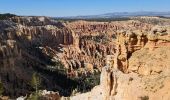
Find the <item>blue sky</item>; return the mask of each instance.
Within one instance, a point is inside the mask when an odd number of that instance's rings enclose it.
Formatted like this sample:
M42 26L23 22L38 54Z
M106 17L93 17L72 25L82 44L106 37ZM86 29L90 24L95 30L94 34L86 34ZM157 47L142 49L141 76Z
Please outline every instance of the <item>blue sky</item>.
M126 12L145 11L170 11L170 0L0 0L0 13L11 13L21 15L30 15L49 16L68 16L87 15L91 15L108 13L115 12Z

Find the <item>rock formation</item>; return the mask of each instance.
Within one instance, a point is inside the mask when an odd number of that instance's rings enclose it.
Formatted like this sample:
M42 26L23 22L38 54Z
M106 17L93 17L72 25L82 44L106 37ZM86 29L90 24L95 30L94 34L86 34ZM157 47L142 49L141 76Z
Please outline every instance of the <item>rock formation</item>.
M153 27L148 33L140 31L126 32L121 33L117 35L117 48L115 54L116 55L111 56L109 55L107 62L108 62L107 66L106 66L102 69L101 76L100 85L95 87L91 90L91 92L75 95L77 96L70 97L71 100L102 100L169 100L170 98L169 86L170 80L169 75L170 77L170 62L169 64L170 58L170 43L169 38L170 40L169 26L166 26L162 27Z
M0 79L2 81L4 89L5 89L4 95L9 95L12 97L20 96L21 95L25 95L26 93L30 93L33 89L30 85L31 80L33 72L39 73L39 75L42 79L42 87L50 89L58 88L69 88L66 86L62 86L62 85L66 84L70 87L68 82L67 81L67 80L71 82L71 83L74 88L77 83L67 78L67 76L58 73L54 74L56 72L50 72L52 71L56 71L57 67L55 63L59 63L60 59L58 60L58 55L63 53L61 52L63 52L60 47L61 47L69 45L76 45L76 39L72 39L76 36L75 35L73 31L66 27L62 23L56 22L45 17L14 17L8 20L4 20L0 21L0 76L1 74ZM54 79L58 77L63 77L63 79L61 79L62 83L55 83L56 79ZM71 89L63 93L67 95L68 95L71 90ZM51 76L48 74L49 72ZM55 86L53 87L50 86Z
M159 98L159 100L169 100L169 79L170 41L170 26L161 26L136 20L104 22L86 21L77 21L66 23L62 22L58 22L52 19L45 17L25 17L15 16L7 20L0 20L0 80L3 84L5 90L4 94L14 97L28 94L35 90L31 87L30 83L33 73L38 73L38 74L42 80L41 85L41 89L43 89L59 91L60 95L69 96L72 90L78 86L82 86L82 82L77 82L76 79L96 73L101 72L100 85L96 86L89 92L70 97L69 99L74 100L139 100L155 100L155 98Z

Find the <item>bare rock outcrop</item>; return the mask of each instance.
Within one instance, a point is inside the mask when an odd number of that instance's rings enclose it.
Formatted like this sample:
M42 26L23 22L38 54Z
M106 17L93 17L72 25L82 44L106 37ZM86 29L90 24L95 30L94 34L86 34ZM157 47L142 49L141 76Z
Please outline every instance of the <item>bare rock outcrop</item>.
M53 68L48 66L53 66L55 69L55 61L52 61L52 57L57 57L58 52L62 52L59 47L63 46L64 45L76 45L76 39L73 39L75 36L74 32L63 25L61 23L55 22L46 17L14 17L9 20L6 20L0 21L0 76L0 80L3 84L4 91L4 95L8 95L12 97L12 98L18 96L27 94L34 90L31 86L30 81L31 83L32 74L36 72L40 74L39 75L42 79L42 87L49 89L55 88L60 89L65 88L69 88L66 86L60 86L62 85L51 81L55 81L54 77L63 77L64 78L60 80L64 82L61 84L65 84L70 85L65 80L69 80L66 75L63 75L59 74L56 76L54 73L52 74ZM70 81L71 83L76 85L77 83L71 80ZM61 92L64 94L69 94L70 89L67 93ZM51 73L52 75L51 76L44 73ZM42 50L41 48L46 48ZM50 87L53 85L55 87Z
M120 45L121 49L123 49L122 51L126 51L124 49L125 49L128 48L121 43L121 41L123 42L120 37L120 41L117 39L119 35L117 34L122 34L121 30L145 30L146 32L150 30L150 28L152 25L141 23L137 21L133 21L113 22L107 23L109 22L95 22L79 21L75 21L77 22L68 23L67 26L68 27L74 31L75 33L79 38L79 49L76 48L73 52L69 54L68 49L65 49L67 54L68 55L64 58L68 58L70 57L78 64L70 65L71 63L69 60L70 64L66 65L71 67L71 69L80 69L74 65L78 65L82 67L85 67L83 62L87 63L92 64L94 69L96 68L100 70L100 72L102 68L106 63L106 59L105 59L107 55L114 55L116 51L117 53L118 56L119 54L120 53L115 50L119 48L115 46L119 46L115 43L119 43L122 44L122 45ZM120 62L120 64L125 64L122 66L128 66L126 61L124 62ZM126 52L124 52L124 57L126 58L127 58ZM133 33L132 35L128 34L130 35L129 38L132 37L131 39L133 39ZM131 40L133 43L137 41L135 40ZM125 59L123 58L121 58L121 56L123 57L123 55L120 56L120 59ZM127 37L124 38L126 39L124 39L126 42ZM144 39L142 42L146 42ZM122 71L126 69L121 69ZM68 47L71 48L75 48L73 47ZM142 35L141 38L143 39Z
M169 26L155 26L154 24L150 24L134 20L124 21L103 22L99 22L77 21L68 23L56 22L56 21L46 17L20 17L16 16L7 20L0 21L0 80L2 81L5 92L4 94L14 97L27 94L34 90L30 85L32 75L35 71L42 79L42 89L56 90L60 92L60 95L69 96L73 88L83 84L71 79L75 77L77 78L101 71L100 85L96 86L89 92L70 97L71 100L136 100L147 99L155 100L155 98L159 98L159 100L169 100L169 81L170 39L170 30Z
M167 30L170 28L168 27L158 27L160 28L155 31L151 30L149 34L145 34L145 32L131 32L129 35L128 32L119 34L118 33L117 48L115 53L112 57L110 54L107 60L107 66L106 66L102 69L101 76L100 85L95 87L89 92L82 94L78 94L75 96L69 98L72 100L127 100L169 100L170 98L169 86L170 80L169 76L170 76L170 67L169 59L170 61L169 54L170 56L169 35L170 34ZM118 63L123 63L126 62L125 65ZM128 56L129 52L132 55ZM120 55L121 57L123 59L120 59Z

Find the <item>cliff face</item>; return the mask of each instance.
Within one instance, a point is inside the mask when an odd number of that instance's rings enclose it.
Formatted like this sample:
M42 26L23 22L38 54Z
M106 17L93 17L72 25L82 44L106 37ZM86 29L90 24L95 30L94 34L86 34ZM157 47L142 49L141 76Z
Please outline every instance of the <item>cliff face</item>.
M126 98L126 100L136 100L136 98L154 98L156 94L160 94L164 95L162 91L167 91L169 79L168 78L169 61L170 31L169 26L161 27L150 24L143 23L135 20L107 22L96 22L78 21L67 23L58 22L46 17L20 17L16 16L6 20L0 21L0 79L2 82L5 90L4 94L14 97L27 94L34 90L30 84L33 73L37 73L42 80L41 83L41 89L43 89L59 91L60 95L64 95L66 96L70 95L71 91L78 86L82 86L86 80L76 81L76 79L88 76L95 73L101 72L101 81L99 86L97 86L90 92L72 97L71 99L85 99L110 100L108 99L122 100ZM162 84L158 86L154 81L157 80ZM136 93L136 96L131 96ZM139 92L135 93L137 89Z
M17 80L16 81L18 75L19 77L22 73L24 77L24 73L21 71L24 71L22 67L21 70L18 66L22 65L16 62L18 61L22 61L21 56L21 51L19 47L18 49L18 47L15 40L14 41L12 36L11 36L13 31L15 31L15 29L14 28L16 27L15 24L8 21L1 21L0 24L1 22L0 27L1 25L0 34L1 32L0 37L0 76L1 76L0 78L3 83L3 84L7 84L3 86L6 90L11 92L11 93L15 93L10 91L14 91L8 88L12 88L16 86L13 84L16 84ZM14 73L14 72L19 69L18 73ZM6 32L9 31L10 31L10 33ZM24 78L27 80L27 77ZM18 82L22 82L20 81L22 80L18 81ZM14 27L10 27L11 26L12 26ZM14 94L10 94L12 95Z
M12 97L23 95L30 93L33 89L31 86L31 82L32 74L36 72L42 79L42 88L46 88L50 90L55 89L60 91L67 90L60 93L64 95L69 95L71 88L76 87L78 83L70 79L65 75L56 71L60 63L60 59L58 59L58 54L62 54L63 51L61 50L63 45L67 46L74 45L76 40L73 39L75 34L63 24L58 22L53 21L45 17L14 17L9 20L4 20L0 21L0 75L0 79L3 84L4 90L4 95L8 95ZM59 83L55 83L57 82L58 78L62 78Z
M117 48L115 54L111 56L108 56L107 63L107 64L102 70L101 74L100 85L94 88L89 92L71 97L69 98L72 100L81 100L82 98L85 100L169 100L170 98L169 86L170 80L169 75L170 77L170 62L169 64L170 56L170 40L170 30L169 32L170 27L168 26L160 27L156 26L158 27L153 27L149 32L135 31L127 32L127 31L122 33L118 31L117 40Z
M88 63L89 66L89 64L93 66L94 67L89 69L94 69L96 68L100 70L101 72L101 68L106 64L106 56L109 55L114 55L116 52L116 42L117 34L122 34L117 32L119 31L126 30L139 30L149 31L152 25L141 23L137 21L131 21L113 22L93 22L79 21L75 21L77 22L68 23L67 26L68 27L73 30L79 39L79 49L75 49L79 54L73 53L70 54L72 55L71 59L77 59L75 60L76 62L79 58L80 64L78 61L78 66L85 67L84 64L82 66L82 62ZM73 66L75 68L71 68L73 69L78 68ZM75 54L77 56L72 56ZM68 55L68 52L67 53Z

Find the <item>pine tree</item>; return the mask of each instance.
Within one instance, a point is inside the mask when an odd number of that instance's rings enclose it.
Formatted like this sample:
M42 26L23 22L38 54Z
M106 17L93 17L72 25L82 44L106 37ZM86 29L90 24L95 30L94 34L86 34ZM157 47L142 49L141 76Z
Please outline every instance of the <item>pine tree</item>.
M39 88L41 84L41 80L39 76L38 77L37 73L33 73L31 83L32 87L36 90L36 95L38 95L38 88Z

